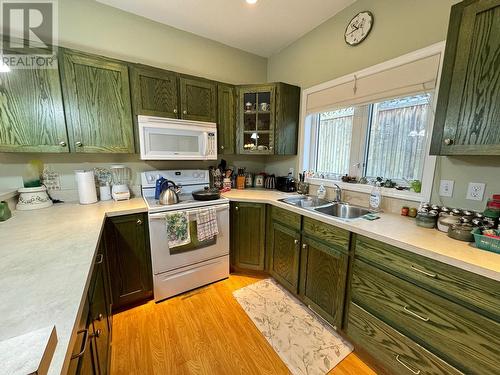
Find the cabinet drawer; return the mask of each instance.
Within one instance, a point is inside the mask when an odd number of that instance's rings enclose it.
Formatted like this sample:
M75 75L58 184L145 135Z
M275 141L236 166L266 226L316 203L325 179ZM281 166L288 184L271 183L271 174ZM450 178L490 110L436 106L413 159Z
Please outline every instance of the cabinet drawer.
M498 374L497 362L500 355L500 325L494 321L487 318L405 281L356 259L354 265L352 280L352 301L432 352L455 367L466 373Z
M429 374L438 375L438 374L447 375L462 374L461 373L428 351L386 324L352 302L349 308L349 314L347 332L348 337L354 342L355 346L361 348L375 358L387 372L397 374L417 374L424 375Z
M272 219L290 227L295 229L300 230L301 226L301 215L292 212L292 211L280 208L273 206L272 209Z
M348 251L350 234L348 231L334 226L323 223L323 222L306 217L304 217L303 225L303 229L304 233L310 236L323 241L338 248L347 252Z
M500 322L500 283L495 281L430 259L363 236L357 236L355 253L356 257L407 280L444 297L462 304L495 320Z

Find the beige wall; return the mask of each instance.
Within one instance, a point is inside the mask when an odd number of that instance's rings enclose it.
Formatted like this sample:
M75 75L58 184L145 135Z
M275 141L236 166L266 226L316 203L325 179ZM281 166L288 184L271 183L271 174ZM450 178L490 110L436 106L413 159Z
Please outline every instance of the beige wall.
M257 83L266 81L267 59L162 24L89 0L59 0L59 45L117 58L204 77L230 83Z
M230 83L257 83L266 81L267 59L170 27L101 4L90 0L60 0L59 5L59 45L134 62L141 63ZM77 169L109 166L113 163L124 163L132 169L134 178L133 184L138 185L137 173L154 169L206 168L216 162L141 162L137 155L100 155L14 154L0 153L0 191L18 187L22 184L21 176L28 162L33 159L40 159L62 175L61 183L64 189L75 190L73 171ZM264 157L259 157L247 160L243 157L227 158L230 163L260 173L264 168Z
M451 5L459 1L451 0L359 0L269 59L268 66L268 81L283 81L306 88L376 64L446 39L446 35ZM439 179L449 179L455 181L453 198L442 198L442 204L473 209L484 209L486 197L494 192L500 192L500 157L468 157L454 158L440 157L437 164L432 197L433 202L439 203ZM356 47L350 47L345 44L343 37L345 27L353 15L362 10L370 10L374 15L374 26L371 33L365 41ZM295 167L297 158L268 158L266 165L266 170L285 175L290 167ZM486 191L485 200L478 202L464 199L468 182L486 182Z
M298 85L305 88L345 75L443 40L446 38L450 6L458 1L449 0L359 0L325 22L280 52L270 57L268 64L268 81L282 81ZM344 30L350 19L358 12L368 10L374 14L374 26L368 38L357 47L349 47L344 40Z

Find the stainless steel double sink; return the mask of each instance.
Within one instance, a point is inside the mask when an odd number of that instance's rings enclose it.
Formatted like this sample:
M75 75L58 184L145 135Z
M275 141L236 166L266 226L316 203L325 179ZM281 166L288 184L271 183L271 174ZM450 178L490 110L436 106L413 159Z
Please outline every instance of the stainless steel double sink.
M278 201L297 207L312 210L324 215L344 219L355 219L363 216L374 211L372 211L363 207L357 206L342 202L333 202L315 197L305 196L295 196L281 199Z

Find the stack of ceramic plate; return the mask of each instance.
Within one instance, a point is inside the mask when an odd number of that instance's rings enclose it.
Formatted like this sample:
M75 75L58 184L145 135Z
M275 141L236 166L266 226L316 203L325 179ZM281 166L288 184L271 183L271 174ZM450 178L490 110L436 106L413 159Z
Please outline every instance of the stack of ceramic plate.
M47 193L47 189L44 185L39 187L25 188L18 189L18 191L20 194L18 202L16 206L16 210L31 210L44 208L52 206L53 204Z

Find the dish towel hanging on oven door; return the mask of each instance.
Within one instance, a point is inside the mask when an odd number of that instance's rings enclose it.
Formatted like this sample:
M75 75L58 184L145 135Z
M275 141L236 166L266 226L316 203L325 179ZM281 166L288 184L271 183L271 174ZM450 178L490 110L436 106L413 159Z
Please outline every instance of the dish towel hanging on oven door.
M172 248L185 245L190 243L191 239L189 225L189 214L186 212L170 212L165 214L166 228L167 232L168 242L169 248Z
M198 211L196 215L197 227L197 235L199 242L213 239L217 235L219 234L217 222L216 210L213 208L206 208Z

